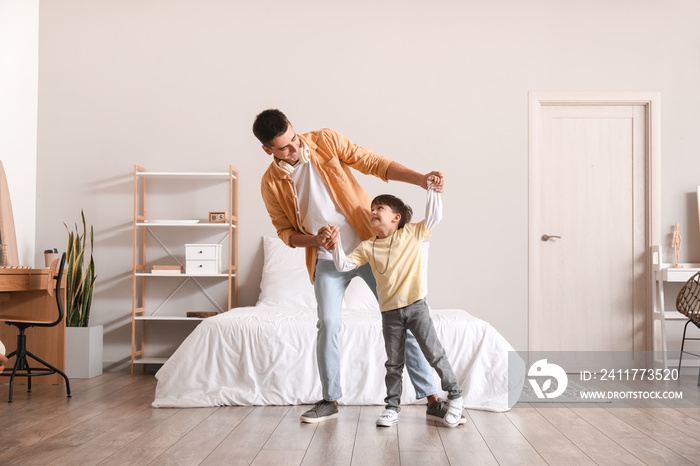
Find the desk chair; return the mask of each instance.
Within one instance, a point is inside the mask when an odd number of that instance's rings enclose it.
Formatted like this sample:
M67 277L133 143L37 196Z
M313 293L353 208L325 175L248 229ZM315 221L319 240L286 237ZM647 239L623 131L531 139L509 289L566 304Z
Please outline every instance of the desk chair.
M682 342L679 360L678 372L680 373L682 357L684 353L690 354L694 356L700 356L700 355L689 351L684 351L684 345L686 340L700 340L700 338L686 338L686 331L688 326L691 322L700 329L700 271L690 278L682 288L677 296L676 305L677 310L689 319L686 323L684 327ZM700 370L698 376L698 385L700 385Z
M9 402L13 403L13 387L15 376L27 377L28 392L31 392L31 383L32 377L59 374L65 379L67 396L71 397L69 380L65 373L52 365L44 361L27 350L27 344L25 330L31 327L51 327L60 324L64 317L64 310L61 295L61 285L66 259L65 252L60 260L60 265L57 272L56 267L59 261L58 259L53 262L50 269L47 287L47 291L50 296L55 296L58 310L57 319L53 322L33 320L15 316L0 316L9 325L17 327L19 331L17 338L17 349L6 356L10 358L16 356L15 364L11 371L8 367L1 375L10 377L9 388ZM28 357L43 365L43 367L30 367Z

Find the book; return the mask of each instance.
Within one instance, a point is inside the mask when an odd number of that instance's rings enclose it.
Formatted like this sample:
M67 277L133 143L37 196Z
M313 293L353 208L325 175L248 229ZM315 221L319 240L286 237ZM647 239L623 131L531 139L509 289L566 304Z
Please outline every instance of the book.
M215 312L205 312L197 311L195 312L187 312L187 317L202 318L206 318L217 315L219 313Z
M182 266L170 265L153 265L151 273L160 273L181 274L182 272Z

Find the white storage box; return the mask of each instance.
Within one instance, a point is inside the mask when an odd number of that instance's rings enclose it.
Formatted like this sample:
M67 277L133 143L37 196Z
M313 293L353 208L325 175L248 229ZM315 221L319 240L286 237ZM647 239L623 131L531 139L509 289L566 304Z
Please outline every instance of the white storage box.
M222 273L222 246L219 244L185 244L186 274L217 274Z

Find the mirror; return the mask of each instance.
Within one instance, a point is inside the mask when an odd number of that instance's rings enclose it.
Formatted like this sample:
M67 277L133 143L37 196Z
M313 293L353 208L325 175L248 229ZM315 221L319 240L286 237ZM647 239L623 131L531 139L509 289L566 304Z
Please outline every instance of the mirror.
M3 165L0 160L0 266L19 266L18 252L14 220L12 207L9 190Z

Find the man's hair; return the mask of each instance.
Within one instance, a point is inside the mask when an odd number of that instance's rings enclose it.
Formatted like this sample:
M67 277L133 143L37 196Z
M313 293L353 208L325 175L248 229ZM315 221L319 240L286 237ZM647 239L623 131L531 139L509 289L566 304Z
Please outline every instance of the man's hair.
M379 205L384 205L390 207L393 213L401 215L398 228L403 228L407 222L408 224L412 217L412 211L411 207L395 196L388 194L383 194L374 198L371 204L372 206Z
M290 125L289 121L285 115L280 110L274 109L267 109L257 115L253 125L253 132L257 139L264 145L269 147L269 146L274 138L285 133Z

